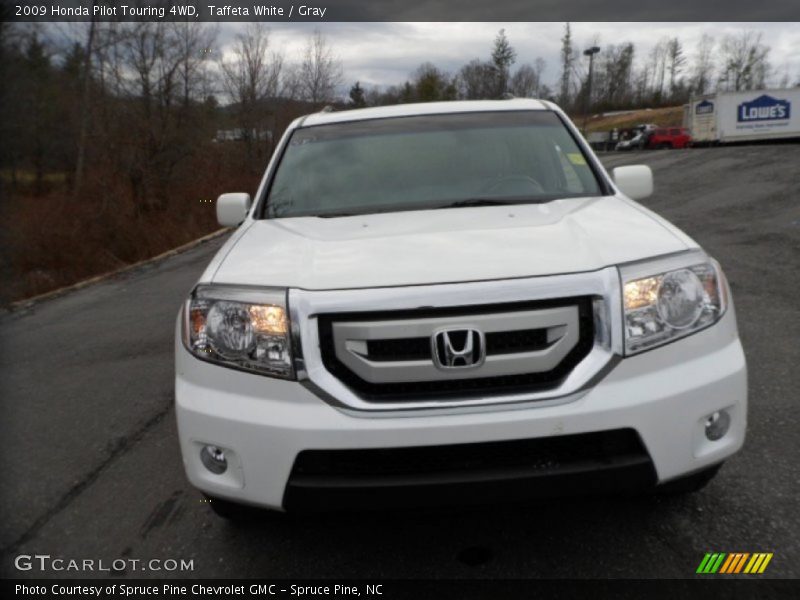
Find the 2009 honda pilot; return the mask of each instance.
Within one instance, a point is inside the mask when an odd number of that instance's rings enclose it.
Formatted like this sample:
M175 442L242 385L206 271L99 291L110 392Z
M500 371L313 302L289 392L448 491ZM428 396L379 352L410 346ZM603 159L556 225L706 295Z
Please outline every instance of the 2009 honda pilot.
M635 202L653 192L652 174L646 166L618 167L610 178L566 115L552 103L532 99L419 104L313 114L291 123L271 161L253 203L247 194L224 194L217 203L218 220L237 229L205 271L180 312L176 334L176 407L183 461L190 482L212 498L211 507L227 515L238 503L288 510L486 501L557 494L657 488L699 489L744 442L746 423L746 367L729 289L719 265L684 233Z

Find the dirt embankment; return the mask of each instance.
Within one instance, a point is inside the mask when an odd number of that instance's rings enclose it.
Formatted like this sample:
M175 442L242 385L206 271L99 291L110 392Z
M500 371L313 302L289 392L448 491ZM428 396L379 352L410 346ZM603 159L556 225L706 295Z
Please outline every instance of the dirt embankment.
M648 109L591 117L586 124L588 132L609 131L615 128L622 129L645 123L650 123L664 127L675 127L682 126L683 118L683 106L678 106L653 109ZM580 118L576 122L580 122Z

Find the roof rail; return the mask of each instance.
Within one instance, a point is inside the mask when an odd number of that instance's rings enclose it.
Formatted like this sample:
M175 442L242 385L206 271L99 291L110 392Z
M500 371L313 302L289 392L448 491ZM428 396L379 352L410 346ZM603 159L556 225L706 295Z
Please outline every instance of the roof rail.
M515 99L517 98L513 93L509 92L505 92L501 95L500 99L505 100Z
M326 105L326 106L322 108L319 112L323 113L327 113L334 112L335 110L335 108L331 105Z

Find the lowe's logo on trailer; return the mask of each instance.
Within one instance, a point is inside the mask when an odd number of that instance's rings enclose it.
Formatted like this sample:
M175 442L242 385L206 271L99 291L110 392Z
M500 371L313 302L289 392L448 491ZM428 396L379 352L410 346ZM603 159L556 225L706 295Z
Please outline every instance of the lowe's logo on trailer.
M714 103L707 100L703 100L696 105L695 109L695 113L698 115L712 114L714 111Z
M791 104L789 101L776 99L768 95L763 95L751 101L742 103L738 106L737 117L737 122L745 122L775 120L788 120L790 117L790 110Z

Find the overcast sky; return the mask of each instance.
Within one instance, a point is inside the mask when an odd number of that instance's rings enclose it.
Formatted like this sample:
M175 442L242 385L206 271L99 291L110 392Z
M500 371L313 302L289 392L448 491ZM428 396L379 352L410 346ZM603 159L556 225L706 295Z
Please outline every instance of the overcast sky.
M493 40L499 29L504 28L511 43L518 53L517 65L542 58L546 61L545 82L551 86L558 76L560 40L564 27L563 23L450 23L374 23L272 24L271 31L276 46L283 48L289 59L298 58L307 35L317 27L325 34L343 63L347 88L358 79L362 84L383 86L403 83L421 62L429 61L452 74L472 58L487 59ZM777 73L776 82L787 71L793 83L800 79L800 23L572 23L573 39L579 51L597 41L601 47L611 43L634 42L639 61L643 60L655 44L663 37L679 36L690 59L698 40L705 32L720 40L725 34L750 29L763 32L763 42L771 47L770 62ZM221 23L218 41L225 52L245 24Z

